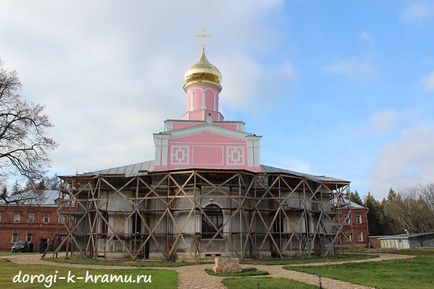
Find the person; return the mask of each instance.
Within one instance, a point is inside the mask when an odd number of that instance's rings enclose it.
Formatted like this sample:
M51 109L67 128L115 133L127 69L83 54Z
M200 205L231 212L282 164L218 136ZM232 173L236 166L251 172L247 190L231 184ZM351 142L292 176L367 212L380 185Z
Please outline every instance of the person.
M29 252L33 252L33 246L34 248L33 242L30 242L29 245Z
M40 254L43 254L46 248L46 244L45 240L41 239L40 238L38 245L38 249Z

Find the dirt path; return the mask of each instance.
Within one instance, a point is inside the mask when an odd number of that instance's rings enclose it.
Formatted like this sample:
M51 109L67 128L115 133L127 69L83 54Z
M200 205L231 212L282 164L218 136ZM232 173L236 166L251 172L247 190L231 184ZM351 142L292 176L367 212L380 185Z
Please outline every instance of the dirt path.
M7 259L14 263L21 264L44 265L69 268L109 269L135 269L139 268L146 269L161 269L174 270L178 272L178 289L228 289L221 283L222 277L210 276L203 270L206 268L211 268L212 264L197 265L178 267L146 267L124 266L95 265L87 264L74 264L54 262L40 259L40 255L36 254L32 255L21 255L18 254L9 256L2 256L1 259ZM278 277L287 278L314 285L319 285L319 278L315 275L283 269L283 265L242 265L242 267L255 267L259 270L270 272L268 277ZM378 254L379 256L374 258L359 260L353 260L334 262L308 263L306 264L292 264L288 266L316 266L333 265L349 263L356 263L375 262L387 260L406 259L412 258L416 256L389 254ZM323 277L321 280L323 288L330 289L374 289L374 288Z

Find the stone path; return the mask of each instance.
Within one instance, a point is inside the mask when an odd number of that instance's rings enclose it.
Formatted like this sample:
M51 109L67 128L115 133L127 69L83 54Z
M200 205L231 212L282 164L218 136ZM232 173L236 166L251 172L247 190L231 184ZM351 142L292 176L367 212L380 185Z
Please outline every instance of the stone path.
M222 277L210 276L203 270L206 268L211 268L212 264L206 264L202 265L196 265L180 267L145 267L149 269L161 269L174 270L178 272L178 289L228 289L221 282ZM21 264L47 265L51 266L71 268L110 269L137 269L137 267L131 266L117 266L78 264L58 263L45 260L41 260L39 254L29 255L23 255L17 254L10 256L2 256L1 259L8 259L14 263ZM283 265L242 265L242 267L255 267L259 270L270 272L268 277L278 277L287 278L314 285L319 285L319 277L314 275L290 270L283 269ZM404 259L414 258L414 256L407 255L385 254L377 254L380 256L374 258L359 260L353 260L334 262L313 263L301 264L293 264L288 266L321 266L335 264L356 263L375 262L387 260ZM328 278L322 277L321 280L323 288L328 289L374 289L374 288Z

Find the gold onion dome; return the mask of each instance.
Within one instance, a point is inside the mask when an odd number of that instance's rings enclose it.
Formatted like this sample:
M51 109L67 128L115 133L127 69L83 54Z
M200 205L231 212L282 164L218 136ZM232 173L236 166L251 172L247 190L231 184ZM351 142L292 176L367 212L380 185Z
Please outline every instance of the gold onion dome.
M212 64L208 60L205 55L205 51L203 47L200 57L199 62L195 64L188 69L185 74L185 86L191 83L196 82L209 82L214 83L220 86L221 80L222 79L220 71Z

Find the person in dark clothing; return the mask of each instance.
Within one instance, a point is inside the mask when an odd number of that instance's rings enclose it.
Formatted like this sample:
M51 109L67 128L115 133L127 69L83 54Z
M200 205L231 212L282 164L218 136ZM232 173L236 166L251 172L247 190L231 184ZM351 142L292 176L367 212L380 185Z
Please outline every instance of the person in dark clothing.
M45 249L46 251L47 245L46 240L42 239L39 241L38 248L40 254L44 253Z

